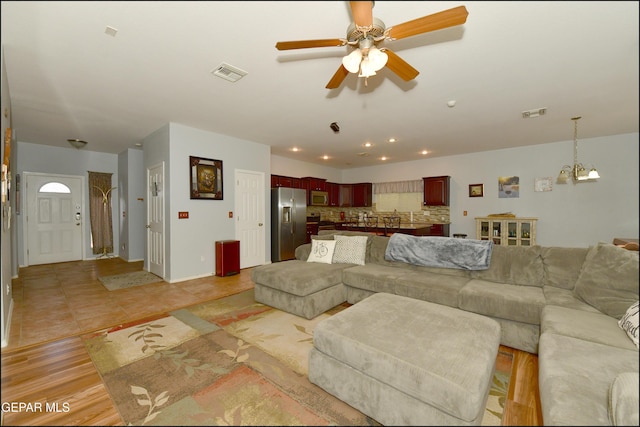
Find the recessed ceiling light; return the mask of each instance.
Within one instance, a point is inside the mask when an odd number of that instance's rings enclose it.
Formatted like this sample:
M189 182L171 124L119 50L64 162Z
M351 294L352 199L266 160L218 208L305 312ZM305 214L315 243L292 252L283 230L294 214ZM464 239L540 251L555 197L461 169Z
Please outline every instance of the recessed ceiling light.
M386 156L382 156L380 159L380 160L385 161L388 159Z
M296 152L300 151L301 150L297 147L293 147L292 149L291 147L291 151Z
M323 155L322 158L322 159L327 160L331 158L327 155Z
M387 142L391 144L398 142L397 141L397 139L395 138L389 138Z
M429 154L428 153L428 151L427 150L423 150L419 153L423 155Z
M372 147L374 144L370 142L364 142L366 143L362 144L363 147L368 148Z

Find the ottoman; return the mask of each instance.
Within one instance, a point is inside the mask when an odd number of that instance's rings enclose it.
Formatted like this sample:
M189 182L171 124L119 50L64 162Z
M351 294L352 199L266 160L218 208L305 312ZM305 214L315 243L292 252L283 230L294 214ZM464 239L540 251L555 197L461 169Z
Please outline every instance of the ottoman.
M314 330L314 345L309 355L309 380L383 425L481 425L491 384L501 335L500 326L495 320L461 310L412 298L384 293L377 293L319 323Z
M289 260L260 266L253 269L251 276L254 283L254 292L256 301L305 318L311 319L346 301L346 289L342 281L342 270L355 266L351 264L328 264L314 263L298 260Z

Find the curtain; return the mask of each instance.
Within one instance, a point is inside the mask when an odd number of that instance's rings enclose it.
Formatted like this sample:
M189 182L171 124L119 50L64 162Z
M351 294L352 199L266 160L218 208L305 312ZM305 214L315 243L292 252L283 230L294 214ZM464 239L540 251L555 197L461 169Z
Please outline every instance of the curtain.
M101 254L105 255L113 252L113 234L111 204L111 196L112 190L116 188L111 186L112 173L93 172L89 171L89 210L93 247L92 254Z
M412 180L408 181L403 181L375 183L373 183L374 190L374 194L401 193L423 193L423 180Z

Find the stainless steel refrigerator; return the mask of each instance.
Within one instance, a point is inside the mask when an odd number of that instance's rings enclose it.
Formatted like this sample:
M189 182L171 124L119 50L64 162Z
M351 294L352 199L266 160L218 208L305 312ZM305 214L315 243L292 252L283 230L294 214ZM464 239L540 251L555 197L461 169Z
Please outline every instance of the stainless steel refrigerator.
M272 221L271 228L272 245L271 254L272 262L278 262L295 258L295 249L299 246L306 243L306 190L300 189L281 187L271 189L271 217Z

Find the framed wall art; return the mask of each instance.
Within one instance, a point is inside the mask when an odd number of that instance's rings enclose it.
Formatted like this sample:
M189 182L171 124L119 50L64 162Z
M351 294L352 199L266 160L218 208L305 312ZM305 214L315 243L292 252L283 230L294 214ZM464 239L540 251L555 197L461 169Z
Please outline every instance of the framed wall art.
M483 189L483 184L470 184L469 187L469 197L483 197L484 190Z
M553 177L540 177L534 179L534 191L539 192L552 191Z
M191 156L189 157L190 165L190 199L200 199L223 200L223 162L220 160Z
M519 176L504 176L498 178L498 192L499 198L519 198Z

